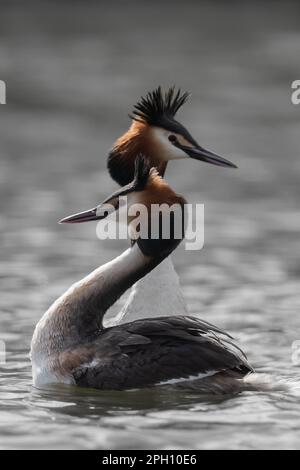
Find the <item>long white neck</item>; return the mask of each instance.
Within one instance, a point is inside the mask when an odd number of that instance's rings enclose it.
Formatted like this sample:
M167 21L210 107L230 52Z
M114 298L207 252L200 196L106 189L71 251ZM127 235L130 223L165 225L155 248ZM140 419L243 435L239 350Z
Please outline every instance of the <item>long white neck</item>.
M123 323L133 321L138 319L162 316L179 315L188 315L187 307L182 292L178 276L175 270L171 257L169 256L152 271L133 285L131 289L130 294L124 306L121 311L114 320L113 323Z
M139 279L150 272L161 260L144 256L137 243L113 260L98 268L80 281L71 286L62 296L55 301L37 325L32 342L32 354L37 351L49 354L72 346L91 336L102 328L102 320L108 308L130 287Z

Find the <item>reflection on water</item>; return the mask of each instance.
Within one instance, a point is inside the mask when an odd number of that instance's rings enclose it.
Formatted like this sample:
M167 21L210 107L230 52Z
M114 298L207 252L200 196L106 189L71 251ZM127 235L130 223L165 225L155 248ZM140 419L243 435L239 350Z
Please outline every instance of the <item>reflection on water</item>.
M8 84L8 104L0 107L0 204L1 256L0 339L7 343L7 363L0 368L0 448L7 448L261 448L299 448L300 427L299 396L297 389L300 367L292 363L292 342L300 338L300 306L299 109L290 103L290 82L297 78L300 37L296 2L273 5L269 15L269 3L215 5L192 2L165 4L118 6L102 8L93 2L57 8L49 6L32 10L8 6L2 8L3 23L0 45L1 78ZM52 301L76 279L120 252L126 243L97 241L94 226L62 227L55 224L62 216L89 207L102 199L115 188L106 171L105 162L107 151L114 139L128 124L127 114L136 98L146 90L160 83L168 85L171 80L192 91L194 97L181 112L180 118L202 144L238 163L239 171L223 170L193 161L173 163L168 169L168 179L190 201L205 202L205 247L200 253L184 252L181 247L174 255L190 310L232 332L258 371L292 383L290 392L248 392L234 397L214 398L178 391L171 394L162 390L123 392L94 392L66 387L57 387L43 391L32 388L28 350L34 325Z

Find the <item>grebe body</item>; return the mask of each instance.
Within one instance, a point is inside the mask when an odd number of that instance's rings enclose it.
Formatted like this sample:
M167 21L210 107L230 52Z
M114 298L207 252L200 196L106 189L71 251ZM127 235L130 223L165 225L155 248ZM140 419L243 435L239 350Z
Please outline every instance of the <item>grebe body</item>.
M51 383L63 383L108 390L123 390L159 386L179 386L191 384L199 390L215 393L226 393L240 388L241 379L253 371L245 356L238 347L233 344L226 333L214 326L191 316L173 316L139 319L107 328L103 327L103 319L106 312L123 293L167 258L182 240L172 236L172 232L169 238L138 238L134 244L121 255L95 270L80 281L72 285L48 310L37 325L32 339L31 354L34 384L39 387ZM117 210L119 206L119 197L125 194L150 208L153 202L166 203L170 206L177 204L183 214L185 200L174 192L144 158L138 157L135 164L135 174L133 182L118 191L105 201ZM105 218L99 210L101 206L66 218L61 222L78 223Z

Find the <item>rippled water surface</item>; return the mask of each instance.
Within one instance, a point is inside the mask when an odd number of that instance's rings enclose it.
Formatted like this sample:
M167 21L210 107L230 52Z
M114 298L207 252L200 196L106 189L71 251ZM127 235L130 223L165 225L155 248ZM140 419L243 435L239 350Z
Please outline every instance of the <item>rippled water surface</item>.
M292 357L292 343L300 338L300 230L299 187L300 165L299 121L300 109L290 103L290 83L299 77L300 32L299 27L299 4L290 2L272 3L206 2L153 2L141 6L139 2L117 3L103 8L95 2L60 2L25 8L4 1L1 7L0 55L0 78L7 82L9 104L0 107L0 206L1 254L0 339L6 343L7 363L0 366L0 448L69 448L73 449L138 448L190 448L209 449L300 448L299 369L297 353ZM115 188L105 169L107 151L114 140L128 125L127 113L138 96L159 83L166 85L174 82L194 92L191 101L180 113L180 117L200 143L238 163L239 171L225 170L192 161L171 163L167 174L169 182L189 200L205 203L205 248L199 252L186 252L181 246L173 256L191 312L230 331L259 373L268 374L270 382L290 384L287 390L255 392L220 398L201 397L194 393L155 390L127 392L95 392L62 386L42 391L32 388L28 351L34 325L53 300L73 282L126 247L126 243L96 240L94 225L71 227L57 226L57 219L91 206L102 199Z

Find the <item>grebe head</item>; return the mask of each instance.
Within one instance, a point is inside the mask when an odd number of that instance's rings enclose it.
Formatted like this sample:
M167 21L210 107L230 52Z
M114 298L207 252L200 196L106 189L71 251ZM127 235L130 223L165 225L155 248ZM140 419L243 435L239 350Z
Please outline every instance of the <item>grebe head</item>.
M132 123L128 131L116 141L108 157L108 169L113 179L121 185L127 184L132 180L134 172L134 161L139 152L147 156L153 166L156 166L162 177L168 161L188 157L219 166L236 168L236 165L216 154L207 150L200 146L185 127L175 119L176 113L189 97L188 93L181 93L180 88L177 92L173 86L165 94L159 86L155 91L150 92L135 105L131 115Z
M62 219L59 223L67 223L72 224L90 221L102 220L115 211L122 211L122 197L127 196L126 217L126 223L133 226L137 230L136 237L131 237L134 243L136 240L140 248L143 253L148 256L154 256L161 255L165 258L166 252L171 253L184 237L185 219L184 205L186 201L183 197L175 193L166 182L159 174L156 168L152 167L148 159L142 155L138 155L135 160L135 171L133 180L128 184L116 191L97 206L92 209L75 214ZM143 231L140 226L144 223L147 231Z

